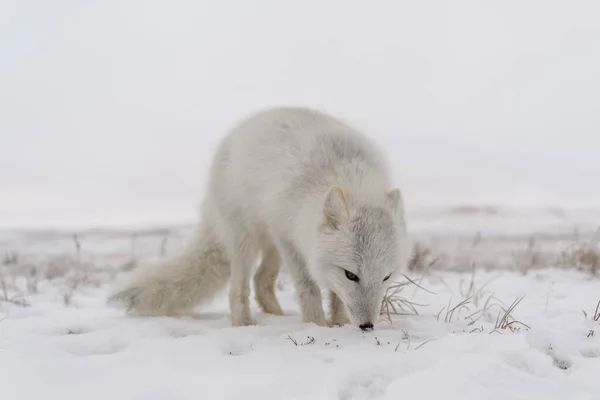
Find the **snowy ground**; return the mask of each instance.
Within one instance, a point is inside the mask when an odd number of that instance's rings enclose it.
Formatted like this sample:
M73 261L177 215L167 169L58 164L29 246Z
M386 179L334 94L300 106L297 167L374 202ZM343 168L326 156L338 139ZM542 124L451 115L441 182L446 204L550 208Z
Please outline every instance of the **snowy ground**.
M208 399L483 399L600 399L600 316L596 307L600 299L600 280L593 274L599 252L594 237L600 216L594 213L565 215L554 210L539 211L454 210L414 214L412 230L421 247L422 260L408 273L422 288L407 283L391 300L411 302L418 314L406 303L401 303L407 315L383 315L374 332L364 333L353 327L325 328L301 323L292 287L284 274L277 288L286 317L264 316L254 307L258 327L230 328L225 295L194 318L133 318L105 305L105 297L112 281L137 264L140 269L157 258L171 254L184 244L191 228L141 230L99 230L80 233L74 240L71 232L0 232L0 257L4 255L0 291L0 395L6 399L116 399L155 400Z

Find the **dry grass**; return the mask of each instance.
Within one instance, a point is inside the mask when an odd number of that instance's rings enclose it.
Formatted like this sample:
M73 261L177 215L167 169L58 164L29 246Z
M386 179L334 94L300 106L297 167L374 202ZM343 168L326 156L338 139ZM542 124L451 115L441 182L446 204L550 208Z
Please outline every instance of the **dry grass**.
M13 250L6 250L2 259L2 265L6 266L19 264L18 263L19 257L17 252Z
M524 298L518 298L509 307L492 293L488 293L485 289L497 276L490 278L480 286L476 281L476 267L473 263L470 280L459 280L459 292L462 299L454 303L451 296L447 304L436 315L437 320L446 323L464 322L468 326L473 326L483 318L489 322L493 322L493 310L498 309L493 330L489 333L505 331L515 332L523 328L530 329L528 325L513 317L514 310ZM425 307L426 305L416 303L406 298L403 292L408 286L412 285L431 294L436 295L405 275L406 281L391 285L382 302L381 311L391 321L392 315L419 315L416 307ZM484 326L473 328L470 332L484 332ZM442 282L450 289L440 276L435 278Z
M290 335L288 333L287 338L287 339L291 341L296 347L300 346L304 346L314 344L316 341L314 337L309 335L305 341L299 341L294 338Z
M146 235L128 234L130 241L129 251L124 253L118 246L119 254L110 255L94 253L90 250L85 251L84 247L90 249L94 247L91 238L88 246L83 245L88 242L88 236L78 233L68 234L47 233L38 238L34 235L31 239L32 243L63 241L62 245L68 244L64 240L70 240L73 250L58 255L54 254L29 254L12 250L5 250L0 267L0 303L10 304L25 307L29 305L27 296L39 292L41 284L52 287L60 296L65 307L74 305L75 299L81 288L90 287L97 287L108 284L114 281L120 273L130 271L138 266L138 240L140 236L150 237L155 234L162 237L159 250L159 257L165 257L167 250L167 244L170 237L169 232L159 231ZM124 242L125 235L113 235L104 240L117 239ZM104 262L100 259L111 259L113 262Z
M426 246L419 242L416 242L413 248L411 256L409 261L408 268L409 271L413 271L427 273L431 268L438 260L440 258L435 258L431 257L431 250Z
M470 333L478 332L483 333L485 329L483 324L476 326L475 324L483 318L486 322L493 324L488 333L517 332L523 329L530 329L530 326L514 317L515 310L524 297L517 298L508 306L493 294L484 290L495 277L479 285L475 281L475 266L473 270L469 283L463 280L459 281L459 291L463 298L454 303L451 296L447 304L435 315L438 321L449 324L460 323L472 328L468 328ZM425 307L426 305L413 302L404 296L405 289L411 285L415 286L432 294L436 294L423 287L413 280L405 276L406 281L391 285L382 302L381 311L391 323L392 315L420 315L416 307ZM600 319L598 308L593 318Z
M392 284L388 289L382 300L380 310L381 314L385 315L390 322L392 320L391 315L420 315L415 307L425 307L426 305L413 302L402 295L403 290L410 285L415 285L416 287L433 294L436 294L424 288L407 276L405 274L406 282L400 282Z
M85 276L79 277L71 279L67 284L66 290L63 293L63 304L67 307L72 305L74 295L77 289L81 286L86 285L86 278Z
M600 229L594 234L583 234L576 230L569 234L564 233L508 236L494 235L485 236L479 233L472 237L432 236L418 239L413 246L409 262L409 271L426 274L436 271L453 271L462 272L476 264L478 269L493 270L512 270L524 274L547 267L575 268L597 277L600 272Z
M538 249L535 237L531 236L528 241L525 251L521 252L513 252L512 254L514 262L516 269L522 273L522 274L526 274L529 270L533 268L537 268L544 264L544 261L540 250Z
M562 266L571 266L584 271L590 272L593 276L597 276L600 271L600 246L595 242L586 243L571 245L560 254L558 263Z
M15 305L21 307L27 307L30 305L27 300L24 294L20 291L13 288L9 288L9 284L7 283L5 278L2 276L0 279L0 303L7 303Z
M600 323L600 301L598 301L597 306L596 304L595 310L591 316L588 315L583 309L582 312L587 320L589 316L589 319L594 322ZM590 329L587 334L586 336L589 338L594 337L595 333L595 329Z
M452 298L449 299L448 305L444 307L438 312L437 317L438 322L442 314L445 311L444 323L452 323L453 316L457 313L457 318L460 318L460 311L464 309L469 310L468 306L471 302L471 297L464 299L456 304L457 305L452 306Z
M445 310L444 323L451 323L455 314L457 321L460 317L460 313L463 309L470 313L462 319L467 322L467 326L473 326L482 318L489 320L492 316L492 310L495 308L499 309L494 328L490 333L497 332L508 329L512 332L519 330L519 326L529 329L529 326L515 319L512 315L514 310L522 300L523 297L516 299L509 307L492 293L488 293L485 289L497 276L491 278L479 286L476 282L476 269L473 264L471 278L465 291L465 281L461 280L459 284L459 291L464 299L453 306L450 299L449 305L441 309L437 316L438 321ZM484 332L483 325L470 331L472 332Z
M512 313L519 303L522 301L523 297L522 297L515 300L511 305L511 306L504 310L504 313L499 313L496 322L494 329L490 334L502 330L508 330L512 332L520 331L521 327L528 329L531 329L531 327L520 321L515 319L512 315Z
M506 330L513 332L517 332L522 328L531 329L528 325L514 318L513 315L514 310L523 298L517 298L509 307L505 307L503 303L492 294L491 294L484 303L482 308L476 308L473 302L473 297L469 297L462 300L453 305L451 298L448 304L439 311L437 315L438 322L444 316L443 323L451 323L461 321L466 322L468 326L473 326L483 317L490 318L492 308L496 307L500 309L497 315L493 330L488 333L499 333ZM470 333L486 331L483 326L472 328ZM461 319L460 315L463 310L470 313Z
M599 301L596 306L595 310L591 316L590 319L595 322L600 322L600 301ZM583 310L582 311L586 319L588 318L588 314Z

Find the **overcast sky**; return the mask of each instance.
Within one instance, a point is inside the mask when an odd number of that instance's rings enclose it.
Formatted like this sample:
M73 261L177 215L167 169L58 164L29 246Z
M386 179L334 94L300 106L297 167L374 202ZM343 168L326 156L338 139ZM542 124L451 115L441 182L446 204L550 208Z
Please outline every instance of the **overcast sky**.
M0 0L0 226L35 226L102 225L194 219L216 141L240 118L263 107L274 105L306 105L323 109L348 120L377 138L391 154L399 185L403 188L408 206L474 203L588 206L600 203L600 1L410 1L258 0L216 1Z

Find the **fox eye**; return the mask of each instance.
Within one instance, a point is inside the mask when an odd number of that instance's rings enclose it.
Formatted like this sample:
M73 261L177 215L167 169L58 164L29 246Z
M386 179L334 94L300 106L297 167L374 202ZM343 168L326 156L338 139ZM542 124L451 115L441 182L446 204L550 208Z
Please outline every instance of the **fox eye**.
M356 275L349 271L345 270L345 274L348 279L352 281L358 282L359 281L359 277Z
M391 276L391 274L390 274L384 278L383 281L384 282L386 282Z

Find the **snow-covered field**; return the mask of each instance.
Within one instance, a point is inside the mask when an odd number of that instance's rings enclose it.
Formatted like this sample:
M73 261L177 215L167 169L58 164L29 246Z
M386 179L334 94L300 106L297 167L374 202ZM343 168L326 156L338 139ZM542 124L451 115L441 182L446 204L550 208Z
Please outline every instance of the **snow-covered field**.
M132 268L142 268L158 258L172 255L186 242L192 226L149 229L100 229L80 232L60 231L0 231L0 280L0 396L4 399L105 399L152 400L211 399L545 399L600 399L600 281L594 274L600 252L595 236L600 214L592 210L578 213L536 209L456 209L412 212L410 222L414 240L419 243L419 259L407 274L418 286L405 280L389 300L401 315L394 314L391 306L386 307L374 332L364 333L353 327L327 328L301 323L293 289L285 273L281 276L277 292L287 316L266 316L253 307L259 326L233 329L229 323L226 296L188 318L134 318L104 304L111 283Z

